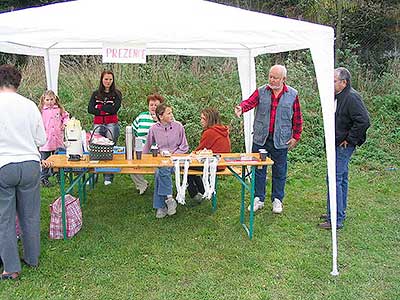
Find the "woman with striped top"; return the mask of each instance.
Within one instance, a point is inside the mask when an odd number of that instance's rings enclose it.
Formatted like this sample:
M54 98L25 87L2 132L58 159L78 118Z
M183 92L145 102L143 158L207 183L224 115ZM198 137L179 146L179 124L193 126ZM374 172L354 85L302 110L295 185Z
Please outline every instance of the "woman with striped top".
M150 127L157 122L156 114L155 113L156 109L159 104L164 102L164 98L160 95L157 92L148 96L147 99L148 107L148 111L140 113L137 117L133 122L133 128L135 136L141 138L143 145L145 144ZM136 187L139 191L139 194L143 194L146 190L148 186L148 182L145 180L143 175L137 174L131 174L132 181L135 183Z

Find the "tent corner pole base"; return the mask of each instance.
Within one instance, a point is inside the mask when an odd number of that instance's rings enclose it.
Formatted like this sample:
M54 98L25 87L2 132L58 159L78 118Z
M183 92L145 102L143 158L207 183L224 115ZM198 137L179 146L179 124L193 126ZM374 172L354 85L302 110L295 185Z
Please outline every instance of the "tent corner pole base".
M338 276L339 274L338 270L336 269L337 270L333 270L330 274L333 276Z

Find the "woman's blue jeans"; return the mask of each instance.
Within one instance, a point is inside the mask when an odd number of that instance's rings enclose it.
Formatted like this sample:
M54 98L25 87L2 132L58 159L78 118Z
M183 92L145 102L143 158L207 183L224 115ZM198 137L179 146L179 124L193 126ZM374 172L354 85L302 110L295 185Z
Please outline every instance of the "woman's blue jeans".
M153 208L164 208L166 205L165 201L168 195L172 195L172 179L171 175L175 169L172 167L162 167L156 169L154 177L154 185L153 204Z
M336 193L337 215L337 226L342 226L346 216L348 185L349 163L352 155L355 149L355 146L348 146L344 147L338 146L336 148ZM327 219L331 220L330 211L329 192L328 191L327 200ZM327 184L328 186L328 179Z
M111 140L117 145L117 143L120 133L120 128L118 123L110 123L108 124L102 124L100 127L99 124L94 124L94 130L97 126L96 133L97 133ZM112 183L114 175L115 174L104 174L104 180L111 181Z
M273 202L275 198L279 199L282 203L285 193L285 187L287 175L287 157L288 149L276 149L272 138L269 137L264 145L258 145L253 142L252 152L255 153L259 152L259 149L265 149L269 152L269 157L275 162L272 166L272 186L271 201ZM255 197L259 197L260 201L264 202L266 194L265 190L266 186L266 178L267 166L260 168L256 168L255 177Z

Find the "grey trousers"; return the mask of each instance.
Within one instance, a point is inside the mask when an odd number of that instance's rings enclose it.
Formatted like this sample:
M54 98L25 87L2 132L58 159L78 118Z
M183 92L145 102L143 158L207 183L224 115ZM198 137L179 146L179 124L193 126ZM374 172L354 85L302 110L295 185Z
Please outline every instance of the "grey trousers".
M16 234L16 225L15 221L17 212L21 229L25 263L32 265L37 266L39 262L40 248L40 163L36 161L26 161L18 163L10 163L0 168L0 256L4 266L4 271L12 273L21 271L21 266L18 249Z
M143 186L148 184L147 180L145 180L143 175L139 174L132 174L130 175L132 180L135 184L137 189L139 189L139 187Z

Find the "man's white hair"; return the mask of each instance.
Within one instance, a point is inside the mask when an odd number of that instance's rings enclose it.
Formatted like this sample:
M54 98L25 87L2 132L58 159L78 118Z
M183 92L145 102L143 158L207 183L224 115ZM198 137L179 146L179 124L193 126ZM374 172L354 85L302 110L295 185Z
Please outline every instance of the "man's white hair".
M285 66L279 64L275 64L277 65L272 66L270 70L273 68L279 68L284 78L288 77L287 76L287 70Z

